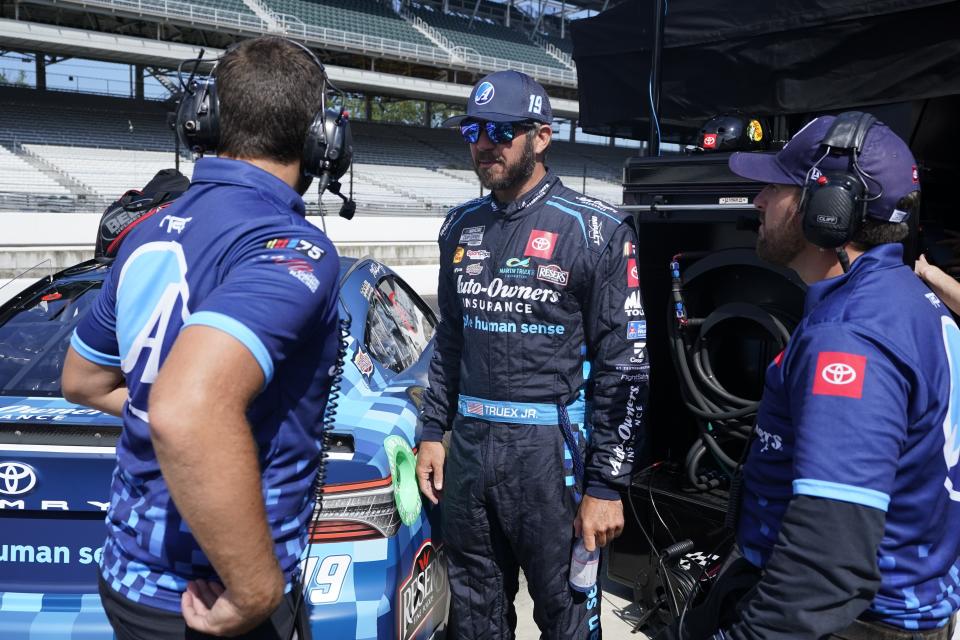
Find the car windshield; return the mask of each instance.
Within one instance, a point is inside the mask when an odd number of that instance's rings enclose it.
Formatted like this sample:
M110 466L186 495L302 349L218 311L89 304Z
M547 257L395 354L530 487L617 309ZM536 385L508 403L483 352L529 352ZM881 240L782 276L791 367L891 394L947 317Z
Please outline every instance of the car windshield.
M45 288L36 295L11 308L0 317L0 395L61 396L60 377L72 332L82 315L94 300L101 285L101 281L73 281Z

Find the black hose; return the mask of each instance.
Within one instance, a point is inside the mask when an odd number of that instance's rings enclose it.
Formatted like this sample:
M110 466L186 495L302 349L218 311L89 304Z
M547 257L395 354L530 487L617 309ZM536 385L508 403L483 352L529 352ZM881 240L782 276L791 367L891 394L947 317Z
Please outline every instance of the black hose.
M688 478L695 488L706 490L719 486L719 480L699 474L699 465L708 450L722 467L735 470L740 464L721 446L735 440L748 442L754 427L754 418L759 408L759 401L740 397L725 388L715 374L708 349L710 328L731 318L740 318L758 323L783 347L789 338L789 332L781 320L765 310L746 310L746 315L737 315L741 310L728 308L716 317L712 313L705 318L689 317L685 303L680 263L685 256L679 253L670 262L671 288L671 303L668 307L668 332L674 364L680 379L679 387L684 405L697 419L700 435L688 451L685 463Z

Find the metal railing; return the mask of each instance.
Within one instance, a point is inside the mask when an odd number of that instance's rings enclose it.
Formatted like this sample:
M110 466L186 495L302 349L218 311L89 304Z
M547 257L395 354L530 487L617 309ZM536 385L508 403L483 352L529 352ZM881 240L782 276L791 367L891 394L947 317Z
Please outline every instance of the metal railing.
M308 42L312 42L326 47L367 54L375 54L385 57L408 61L412 60L433 65L446 65L450 63L450 55L434 46L428 46L376 36L307 24L293 16L283 14L278 17L278 25L288 36Z
M267 25L257 16L251 13L241 12L170 0L56 0L56 3L108 8L114 11L122 11L140 15L150 15L181 20L191 23L200 23L220 27L236 29L244 31L265 32Z
M100 213L116 199L102 196L52 195L41 195L30 193L0 191L0 211L32 213ZM359 202L357 213L361 215L386 216L413 216L436 217L445 215L449 208L439 205L428 206L414 203L406 204L395 203L391 204L370 204ZM329 215L335 215L340 202L324 201L324 212ZM307 215L316 215L321 212L318 203L314 201L306 204Z
M449 52L451 52L455 45L443 34L437 29L425 21L420 17L407 10L403 10L400 15L409 19L415 27L425 33L430 38L437 42L439 46Z
M289 14L274 14L277 20L277 29L291 37L328 48L444 67L451 66L486 72L512 69L524 72L540 80L568 86L577 86L577 76L573 71L482 55L468 47L452 47L449 52L435 47L308 24ZM123 12L140 16L151 16L223 28L260 33L274 32L270 25L252 13L244 13L172 0L53 0L53 4L67 4L108 9L112 12Z
M576 86L577 76L573 71L517 61L483 55L470 47L460 46L453 49L453 55L463 61L467 66L476 68L486 72L509 70L521 71L542 81L548 81L565 85Z

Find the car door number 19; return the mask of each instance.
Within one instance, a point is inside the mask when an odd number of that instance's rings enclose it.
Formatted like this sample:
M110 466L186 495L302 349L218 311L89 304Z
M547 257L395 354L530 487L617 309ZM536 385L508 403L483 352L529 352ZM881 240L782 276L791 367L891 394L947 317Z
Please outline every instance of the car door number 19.
M308 601L312 604L324 604L333 603L339 600L344 581L347 575L352 559L347 555L326 556L322 561L316 557L309 557L306 561L303 574L309 578L306 587Z

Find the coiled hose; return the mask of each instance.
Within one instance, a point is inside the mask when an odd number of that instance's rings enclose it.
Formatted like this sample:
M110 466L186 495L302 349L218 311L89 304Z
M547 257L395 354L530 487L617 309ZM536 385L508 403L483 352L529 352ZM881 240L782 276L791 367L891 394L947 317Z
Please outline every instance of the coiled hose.
M764 328L783 349L789 337L789 332L779 318L755 305L736 303L724 305L714 310L705 318L689 318L684 299L680 263L686 256L678 254L670 261L672 304L668 310L668 330L673 360L681 381L680 388L684 404L696 418L700 436L689 449L685 461L687 476L693 486L701 490L716 488L722 484L718 478L700 474L699 469L703 457L709 452L725 474L732 477L740 462L729 455L722 445L737 441L744 447L750 437L760 401L740 397L732 393L721 384L714 372L709 353L709 328L729 319L748 320ZM697 253L688 257L698 257Z

